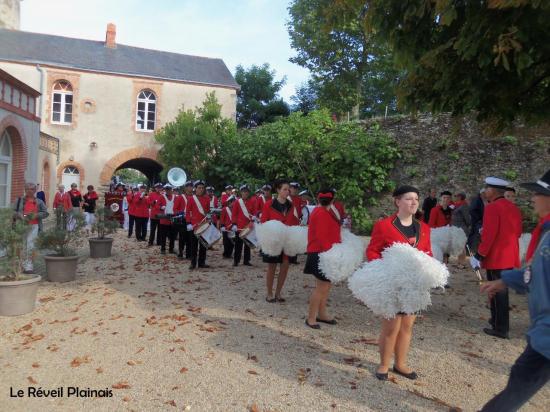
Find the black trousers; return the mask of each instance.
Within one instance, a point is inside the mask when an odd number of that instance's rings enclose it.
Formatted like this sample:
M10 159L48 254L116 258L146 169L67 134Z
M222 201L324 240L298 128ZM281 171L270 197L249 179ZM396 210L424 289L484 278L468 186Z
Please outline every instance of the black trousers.
M524 352L521 354L512 367L507 385L504 390L497 395L483 407L482 412L510 412L518 410L548 382L550 381L550 360L536 351L528 344Z
M227 231L223 231L225 232L222 232L223 238L223 257L227 258L231 258L233 253L234 248L234 244L230 239Z
M187 240L188 233L192 233L191 232L187 232L186 228L186 224L182 224L174 225L175 235L177 235L178 241L178 251L180 256L183 256L183 252L185 249L187 245L188 239Z
M146 241L148 217L134 217L136 226L136 239L140 241Z
M250 249L244 242L240 237L241 236L238 232L235 237L235 247L234 252L235 250L234 259L234 263L237 264L240 262L243 248L243 244L244 246L244 262L245 264L250 263L251 255L251 251Z
M508 288L505 291L499 292L492 298L490 303L491 313L491 318L490 322L494 330L507 335L509 331L509 301ZM487 270L487 280L490 281L501 279L501 271L507 269L500 269L498 270Z
M191 259L192 255L193 245L193 239L195 238L194 234L192 230L191 231L187 230L186 233L186 238L185 257L187 259Z
M150 224L149 245L153 245L155 241L155 235L156 237L156 244L160 246L160 230L159 226L160 224L160 220L158 219L152 219L151 218L150 223Z
M191 238L191 266L196 267L197 265L197 254L198 256L198 267L205 265L206 259L206 249L203 245L199 243L198 238L191 232L188 233Z
M159 224L158 231L158 238L160 243L161 251L166 251L166 240L169 239L169 251L171 252L174 250L175 240L177 234L176 229L174 225L167 225Z
M129 220L128 233L128 237L131 237L133 233L135 218L135 216L133 215L129 215Z

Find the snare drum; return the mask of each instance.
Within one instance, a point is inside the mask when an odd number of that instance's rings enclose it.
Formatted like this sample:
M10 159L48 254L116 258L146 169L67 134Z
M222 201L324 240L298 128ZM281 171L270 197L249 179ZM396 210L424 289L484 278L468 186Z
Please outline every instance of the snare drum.
M255 228L253 225L252 227L248 227L241 230L239 236L247 246L251 249L258 247L259 243L258 239L256 235Z
M231 230L227 230L227 235L229 240L233 243L235 243L236 232L235 234L235 232Z
M195 236L199 237L199 236L209 228L211 222L205 221L195 227L193 231Z
M210 223L200 225L195 232L195 234L198 238L199 242L206 248L209 249L217 242L222 238L222 233L216 227L216 226ZM200 233L196 232L200 229ZM203 226L207 226L204 229Z

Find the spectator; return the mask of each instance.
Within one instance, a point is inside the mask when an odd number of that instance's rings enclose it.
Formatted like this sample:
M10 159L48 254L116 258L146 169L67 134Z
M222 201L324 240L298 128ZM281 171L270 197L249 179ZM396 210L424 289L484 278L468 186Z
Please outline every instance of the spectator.
M429 221L431 211L437 204L436 189L432 188L428 197L425 198L423 202L422 208L424 220L427 224Z

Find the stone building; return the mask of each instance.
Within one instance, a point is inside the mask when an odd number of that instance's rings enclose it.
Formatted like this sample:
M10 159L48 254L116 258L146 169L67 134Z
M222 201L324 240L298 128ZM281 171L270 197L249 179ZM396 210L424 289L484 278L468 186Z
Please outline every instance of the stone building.
M192 109L202 104L207 93L214 92L222 107L222 114L228 118L235 118L237 84L222 59L199 57L140 48L117 44L115 24L108 24L104 41L93 41L0 28L0 68L23 81L41 92L36 115L41 118L41 130L45 135L58 138L60 142L59 164L40 164L39 177L53 172L55 182L67 185L74 181L82 188L89 184L96 186L108 185L114 172L123 168L135 168L153 180L163 168L157 157L159 147L154 141L154 133L166 123L173 120L181 109Z

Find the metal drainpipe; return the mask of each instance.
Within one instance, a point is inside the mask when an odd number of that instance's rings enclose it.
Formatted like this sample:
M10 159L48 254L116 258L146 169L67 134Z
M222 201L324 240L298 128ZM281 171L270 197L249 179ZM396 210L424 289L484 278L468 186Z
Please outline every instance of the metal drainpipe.
M41 72L40 73L40 92L41 94L39 100L39 111L38 115L41 119L42 117L43 100L44 92L43 88L44 86L44 71L40 66L38 63L36 66L37 71Z

